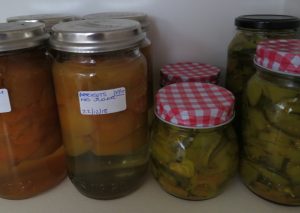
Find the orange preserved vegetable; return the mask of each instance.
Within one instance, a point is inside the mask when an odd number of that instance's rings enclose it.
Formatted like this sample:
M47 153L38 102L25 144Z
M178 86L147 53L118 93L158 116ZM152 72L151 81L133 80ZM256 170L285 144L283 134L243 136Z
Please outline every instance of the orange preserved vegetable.
M128 24L132 27L129 31L134 29L139 25L134 21L122 20L119 27L119 20L104 22L91 20L56 25L53 29L54 37L51 44L55 52L55 59L52 69L65 150L66 150L68 175L72 182L79 191L86 196L98 199L110 199L124 196L138 187L142 181L147 169L148 156L147 125L148 109L147 66L144 56L139 52L138 43L130 48L127 43L113 51L102 52L102 45L97 46L100 38L107 38L111 36L101 36L96 33L104 33L102 27L103 25L105 31L117 25L117 29L122 28ZM64 34L68 34L70 29L74 34L81 26L87 34L87 39L94 38L93 44L99 49L86 52L76 46L76 42L83 42L80 48L89 45L80 40L63 43L60 38L67 39L71 37L64 38ZM116 29L112 38L118 38L118 33ZM94 37L89 35L90 23ZM126 39L126 35L121 37L122 42ZM73 26L77 26L73 32Z
M9 199L22 199L31 197L40 193L56 185L63 180L66 175L64 151L62 148L61 136L55 97L51 73L49 62L45 54L45 49L40 44L37 47L33 47L0 53L0 81L1 91L7 90L9 101L4 105L10 105L11 111L0 111L0 196ZM42 24L28 24L24 27L33 27L38 28ZM17 23L11 23L7 25L19 27L21 24Z

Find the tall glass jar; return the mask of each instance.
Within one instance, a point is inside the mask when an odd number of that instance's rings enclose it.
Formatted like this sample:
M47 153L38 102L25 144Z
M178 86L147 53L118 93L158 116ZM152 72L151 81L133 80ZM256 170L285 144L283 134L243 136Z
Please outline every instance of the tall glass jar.
M147 68L148 74L147 72L148 82L148 101L149 113L150 117L152 117L153 111L152 106L153 108L153 81L152 60L152 48L151 41L150 41L148 33L149 33L150 25L147 15L145 13L137 12L101 12L103 13L98 13L90 14L83 16L83 19L105 19L109 18L110 19L126 19L138 21L141 25L142 31L147 34L144 40L141 44L140 49L141 53L145 56L147 63Z
M257 48L256 65L257 63L257 73L249 80L246 90L244 103L243 126L243 137L244 139L242 159L240 170L242 179L249 189L258 195L266 199L277 203L289 205L300 205L300 136L299 132L300 120L300 61L296 59L300 57L300 40L271 40L259 44Z
M162 188L170 194L183 199L192 200L202 200L212 198L220 194L236 172L238 161L238 152L235 133L230 123L233 117L234 99L233 95L225 89L215 85L211 84L195 82L188 82L186 83L175 83L167 86L159 90L156 96L156 119L153 125L151 135L151 167L152 173Z
M217 67L209 64L200 63L196 62L179 62L172 64L168 64L164 66L160 69L160 86L162 87L166 86L170 84L182 82L196 82L207 83L218 84L221 70Z
M49 36L44 31L44 24L38 23L2 23L0 26L0 32L2 37L0 43L1 48L0 55L0 197L11 199L22 199L31 197L49 189L53 187L63 180L66 175L64 152L62 145L59 122L53 85L51 71L51 67L45 55L45 43Z
M37 14L29 15L17 16L9 17L7 18L7 22L40 22L45 24L45 30L48 32L50 32L52 27L53 26L58 23L62 22L66 22L73 21L78 19L80 18L74 15L62 14L52 13L50 14Z
M228 48L227 64L226 87L236 96L236 122L237 132L240 132L241 122L241 113L243 89L250 78L255 72L256 70L253 64L253 59L255 52L256 46L260 41L268 39L292 38L296 38L297 34L297 29L300 25L300 21L297 17L282 15L244 15L236 18L235 23L237 31Z
M147 170L148 155L147 132L147 79L146 62L138 48L144 37L138 22L130 20L108 19L106 20L84 20L58 24L53 27L53 35L50 41L52 48L56 50L53 72L56 94L63 135L63 140L67 155L67 168L69 177L77 189L83 194L89 197L99 199L110 199L123 196L131 192L139 186L142 182Z

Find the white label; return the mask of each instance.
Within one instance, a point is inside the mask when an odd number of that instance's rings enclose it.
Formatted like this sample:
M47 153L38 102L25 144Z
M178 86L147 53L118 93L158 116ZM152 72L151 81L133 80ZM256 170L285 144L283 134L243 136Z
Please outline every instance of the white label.
M95 115L108 114L122 111L126 110L126 89L123 87L119 88L107 90L97 91L79 91L78 93L80 106L81 114L86 115Z
M0 113L4 113L9 112L11 111L11 107L8 93L7 89L0 89Z

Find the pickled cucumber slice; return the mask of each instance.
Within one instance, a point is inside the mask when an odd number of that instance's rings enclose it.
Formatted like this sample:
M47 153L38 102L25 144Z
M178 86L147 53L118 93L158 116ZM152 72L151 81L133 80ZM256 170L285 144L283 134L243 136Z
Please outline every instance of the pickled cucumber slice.
M300 185L300 163L290 163L287 165L286 172L287 174L289 179L291 180L292 184ZM300 197L300 192L299 195Z
M268 119L273 125L287 133L297 137L300 137L299 125L300 121L300 115L287 112L283 109L279 109L283 106L281 104L274 109L270 108L265 110L266 115Z
M267 82L265 82L263 86L263 93L265 97L269 99L274 103L276 103L284 99L291 98L292 98L298 95L299 93L299 91L287 88L281 87L275 84Z
M210 158L211 155L220 143L221 141L222 136L219 132L213 131L209 132L205 132L199 133L195 136L191 146L186 150L186 158L191 160L195 163L196 167L205 167L208 165Z
M265 129L268 125L268 123L262 111L259 110L254 108L249 107L248 110L248 115L247 119L249 120L250 125L254 127L255 129L259 131Z
M175 162L170 163L169 168L170 170L178 175L188 178L190 178L194 176L195 172L194 163L191 161L186 159L179 163Z
M251 161L244 159L242 159L240 167L240 174L243 180L246 184L250 185L258 179L259 173L255 166Z
M248 100L251 106L253 106L257 105L258 101L259 101L262 94L262 89L263 91L262 85L257 76L253 76L249 81L247 86L246 95L247 93Z

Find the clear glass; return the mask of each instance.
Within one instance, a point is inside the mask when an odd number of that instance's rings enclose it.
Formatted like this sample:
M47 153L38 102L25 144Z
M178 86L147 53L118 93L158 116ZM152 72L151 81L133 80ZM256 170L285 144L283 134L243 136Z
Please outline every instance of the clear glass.
M263 198L280 204L291 205L300 205L300 135L299 131L300 119L300 77L294 77L284 74L279 74L265 70L259 69L257 73L252 77L248 83L244 98L243 129L243 151L240 172L243 181L248 187L252 191Z
M83 194L89 197L97 199L111 199L123 196L135 190L142 182L147 170L148 155L147 126L147 80L146 63L144 58L137 49L109 53L105 54L81 54L61 52L56 52L53 68L53 73L59 112L63 135L63 140L67 155L67 168L69 177L77 189ZM125 87L126 91L126 110L108 114L92 115L87 115L81 114L78 93L80 91L100 91L118 88Z
M152 64L152 59L151 55L152 47L151 42L147 37L143 42L140 49L141 53L143 54L146 59L147 63L147 73L148 83L147 81L148 87L148 106L149 108L153 107L153 81Z
M151 144L150 148L151 158L151 171L155 178L163 189L170 194L183 199L192 200L202 200L215 197L221 193L234 175L236 171L238 163L238 151L235 133L230 123L220 127L205 129L192 129L177 127L166 123L156 118L153 127L151 134Z
M0 89L6 88L8 92L12 111L0 114L0 197L10 199L23 199L31 197L49 189L55 186L65 178L66 172L65 158L62 143L58 116L51 72L51 67L49 62L45 55L45 48L38 47L29 49L8 52L0 54Z
M235 108L236 112L235 125L237 133L240 133L242 124L241 122L242 110L242 98L245 86L250 78L256 71L256 69L253 64L253 59L256 51L256 47L259 42L266 39L277 39L282 38L286 39L291 38L297 38L297 29L277 30L260 30L240 28L237 32L235 36L231 42L228 49L227 62L226 87L228 89L235 95L236 99L236 103ZM237 135L240 136L240 134Z

